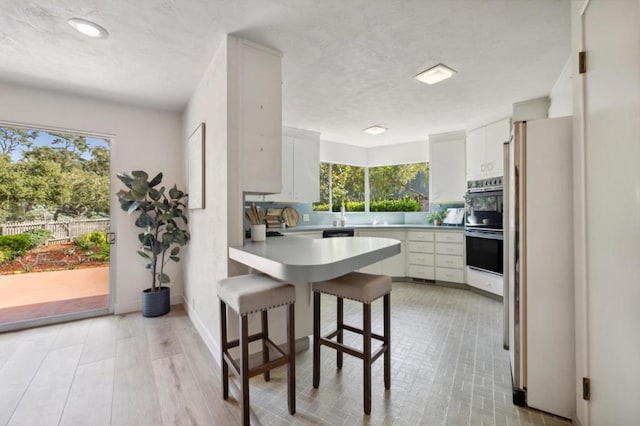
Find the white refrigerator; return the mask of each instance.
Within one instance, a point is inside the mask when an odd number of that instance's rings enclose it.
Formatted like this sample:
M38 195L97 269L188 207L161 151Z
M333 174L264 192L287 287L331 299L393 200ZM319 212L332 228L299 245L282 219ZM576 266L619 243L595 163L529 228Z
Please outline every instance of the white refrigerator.
M514 403L531 407L571 419L575 411L574 289L573 270L572 117L559 118L514 122L512 140L505 144L504 191L504 269L505 345L510 351Z

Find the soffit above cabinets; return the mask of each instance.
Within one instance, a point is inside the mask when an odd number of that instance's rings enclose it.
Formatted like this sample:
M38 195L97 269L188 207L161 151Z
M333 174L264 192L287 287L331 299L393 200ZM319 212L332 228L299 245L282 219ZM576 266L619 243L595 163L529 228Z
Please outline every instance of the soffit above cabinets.
M92 0L22 1L0 0L0 65L0 82L8 82L181 112L228 32L283 52L283 125L320 132L323 139L364 147L370 147L425 139L427 135L465 128L474 120L481 122L508 115L514 102L546 95L560 73L570 51L570 0L515 1L511 0L462 1L440 0L409 1L399 0L329 0L325 1L245 0L173 0L105 1ZM441 62L457 70L456 76L431 87L413 79L418 72ZM86 18L108 29L109 38L93 40L78 33L66 23L72 17ZM368 135L361 131L374 123L389 129L382 135Z

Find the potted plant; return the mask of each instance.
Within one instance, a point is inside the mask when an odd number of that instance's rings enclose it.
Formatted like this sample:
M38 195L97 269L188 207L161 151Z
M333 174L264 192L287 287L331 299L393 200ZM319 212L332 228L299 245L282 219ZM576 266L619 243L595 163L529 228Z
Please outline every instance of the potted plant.
M442 222L446 217L448 213L448 209L444 209L442 210L436 211L429 214L427 217L428 222L432 223L436 226L441 226Z
M170 289L163 284L170 284L170 278L164 271L165 265L170 261L179 262L180 247L186 245L190 239L190 235L187 229L187 219L184 214L186 194L174 185L168 192L163 185L158 189L164 174L159 174L149 181L149 175L143 171L134 171L129 175L123 172L117 175L118 179L126 186L127 190L120 190L117 195L121 208L129 214L138 213L135 225L144 230L137 235L142 247L137 253L147 261L146 268L150 270L152 276L151 287L142 292L142 314L146 317L153 317L163 315L170 311Z

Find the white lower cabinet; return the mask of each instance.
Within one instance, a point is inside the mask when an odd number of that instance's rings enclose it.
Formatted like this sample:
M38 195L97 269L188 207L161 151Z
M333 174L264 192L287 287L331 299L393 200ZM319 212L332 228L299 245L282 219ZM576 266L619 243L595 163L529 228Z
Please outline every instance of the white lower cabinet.
M465 283L464 258L464 240L462 232L433 230L435 231L409 231L407 245L407 277L460 283Z
M457 283L465 283L465 277L464 240L464 236L462 232L443 231L436 231L435 238L435 261L436 267L435 276L436 280Z
M393 231L359 230L357 234L358 236L362 236L386 238L396 239L401 241L401 251L399 254L368 266L359 270L361 272L375 274L382 274L394 277L401 277L405 276L405 231Z
M434 254L435 250L434 235L434 231L409 231L407 235L407 255L406 276L413 278L435 280L435 259Z
M467 281L468 285L503 297L503 277L498 275L493 274L480 271L467 267Z

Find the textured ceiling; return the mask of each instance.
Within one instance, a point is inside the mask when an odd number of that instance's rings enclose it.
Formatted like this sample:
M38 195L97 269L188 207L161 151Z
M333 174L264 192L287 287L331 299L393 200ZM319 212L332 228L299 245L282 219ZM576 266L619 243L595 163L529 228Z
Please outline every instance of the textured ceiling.
M321 132L323 139L362 146L373 146L427 139L428 134L457 130L511 113L511 103L548 94L570 53L570 0L139 0L134 1L62 0L0 0L0 81L15 82L181 112L225 33L232 33L283 51L283 124ZM429 87L411 77L440 61L459 71L454 78ZM110 30L109 38L97 41L78 34L65 22L72 17L88 18ZM373 136L360 131L376 123L390 129L385 134Z

